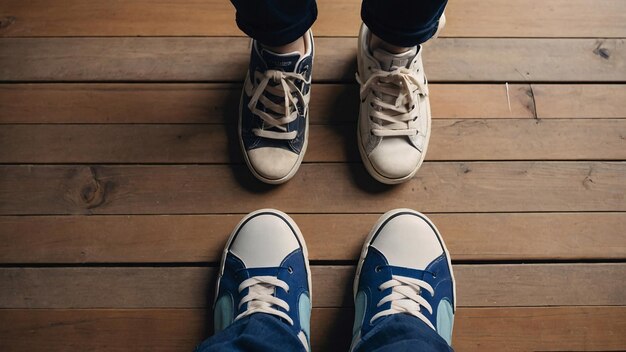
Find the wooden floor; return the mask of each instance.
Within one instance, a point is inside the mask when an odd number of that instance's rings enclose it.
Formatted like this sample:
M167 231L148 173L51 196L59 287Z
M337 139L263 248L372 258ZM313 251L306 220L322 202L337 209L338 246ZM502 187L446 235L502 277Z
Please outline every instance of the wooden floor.
M389 209L406 206L428 213L441 230L453 257L458 289L458 309L453 340L457 351L626 351L626 33L626 0L451 0L447 11L448 25L441 38L427 45L424 52L426 71L431 82L433 129L427 161L413 180L397 187L380 186L366 174L355 145L358 88L354 83L356 35L359 24L359 0L319 0L320 16L315 28L317 51L311 112L311 139L304 163L296 177L286 185L272 188L255 181L242 163L234 124L240 90L248 59L248 40L235 28L232 6L225 0L1 0L0 11L0 351L188 351L211 332L210 309L217 262L228 234L243 214L261 207L274 207L292 214L304 232L313 265L314 302L312 340L314 351L346 351L353 317L351 283L361 243L378 216Z

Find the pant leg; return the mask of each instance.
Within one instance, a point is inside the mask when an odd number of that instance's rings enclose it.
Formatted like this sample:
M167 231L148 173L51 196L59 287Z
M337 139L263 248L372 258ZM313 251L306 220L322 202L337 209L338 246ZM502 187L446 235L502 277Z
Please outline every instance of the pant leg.
M440 18L443 13L447 0L363 0L362 4L361 13L362 20L373 33L385 41L397 46L408 47L414 46L422 43L431 38L436 32Z
M417 318L404 314L396 314L382 319L370 332L361 338L361 342L355 348L354 352L452 352L453 350L439 334Z
M254 314L245 318L238 320L224 330L209 338L195 348L195 352L268 352L281 351L290 352L305 351L303 344L286 325L277 318L267 314Z
M236 9L236 19L238 27L249 36L265 45L276 46L284 45L294 41L303 36L312 25L317 17L317 8L315 0L231 0Z

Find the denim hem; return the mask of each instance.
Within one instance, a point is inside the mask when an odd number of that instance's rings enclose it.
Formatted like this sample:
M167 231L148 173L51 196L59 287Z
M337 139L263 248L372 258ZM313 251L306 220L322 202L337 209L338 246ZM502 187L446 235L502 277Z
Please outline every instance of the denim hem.
M288 44L303 36L310 29L317 18L317 7L315 2L313 2L310 9L306 11L306 15L298 22L286 28L272 31L262 31L257 28L244 24L237 15L236 21L239 28L241 30L250 37L266 46L280 46Z
M386 352L416 351L431 352L454 352L451 346L433 329L417 318L407 314L397 314L378 319L374 324L374 327L362 337L360 342L354 348L355 352L373 351Z
M369 29L374 34L386 42L401 47L412 47L423 43L433 37L437 30L439 23L439 18L426 26L411 32L390 28L377 19L375 15L368 12L363 5L361 11L361 16L364 23Z

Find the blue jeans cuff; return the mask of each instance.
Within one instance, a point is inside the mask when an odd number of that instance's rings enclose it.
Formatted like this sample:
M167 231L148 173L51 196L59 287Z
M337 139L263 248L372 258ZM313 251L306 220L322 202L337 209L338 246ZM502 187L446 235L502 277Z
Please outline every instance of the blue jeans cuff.
M378 21L375 15L369 13L364 6L361 10L362 20L371 32L386 42L396 46L405 47L412 47L423 43L433 37L437 30L439 23L439 17L436 17L424 26L410 31L403 29L394 28Z
M317 18L318 13L316 3L313 2L303 18L298 22L286 28L276 31L263 31L258 28L253 28L247 25L237 17L236 21L239 29L252 38L265 45L270 46L281 46L295 41L306 33L310 29Z

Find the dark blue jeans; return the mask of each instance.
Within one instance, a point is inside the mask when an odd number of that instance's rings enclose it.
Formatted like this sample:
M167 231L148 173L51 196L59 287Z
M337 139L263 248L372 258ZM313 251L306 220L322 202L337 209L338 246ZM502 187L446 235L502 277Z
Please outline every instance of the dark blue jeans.
M362 20L375 35L394 45L406 47L410 47L425 42L435 34L439 20L444 10L447 0L363 0L361 10ZM236 18L239 28L248 35L266 45L279 46L292 42L301 37L312 25L317 17L317 8L315 0L231 0L237 11Z
M279 319L267 314L254 314L243 319L237 321L221 332L209 338L196 348L196 352L268 352L283 351L288 352L305 351L301 342ZM355 352L451 352L452 350L443 339L432 329L415 317L403 314L397 314L382 319L367 335L362 337L361 341L356 347Z

